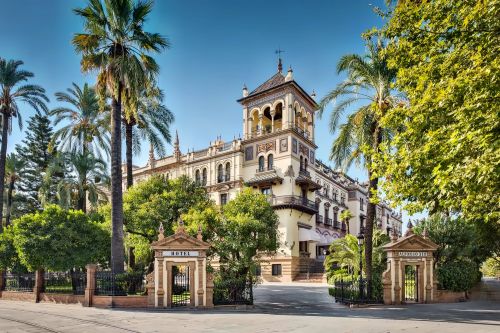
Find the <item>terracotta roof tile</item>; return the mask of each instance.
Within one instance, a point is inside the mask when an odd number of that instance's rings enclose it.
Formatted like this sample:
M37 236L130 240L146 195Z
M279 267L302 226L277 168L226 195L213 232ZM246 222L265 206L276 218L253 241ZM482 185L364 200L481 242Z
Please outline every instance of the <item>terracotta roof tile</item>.
M249 94L248 97L251 96L258 94L267 90L271 89L284 83L285 82L285 78L282 74L281 72L277 72L277 73L258 87Z

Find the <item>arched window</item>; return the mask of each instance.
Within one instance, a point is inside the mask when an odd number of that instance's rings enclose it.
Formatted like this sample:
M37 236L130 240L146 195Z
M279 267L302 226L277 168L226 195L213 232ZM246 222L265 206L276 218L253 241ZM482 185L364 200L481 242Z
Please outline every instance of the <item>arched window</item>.
M198 170L196 170L195 175L195 183L198 185L202 184L201 183L200 171Z
M300 156L300 170L303 170L304 169L303 162L303 156Z
M267 166L268 170L272 170L273 168L274 161L273 160L273 154L269 154L271 155L268 155Z
M218 183L224 182L223 181L223 168L222 164L219 164L218 167L217 175L217 179Z
M259 170L257 170L261 172L264 171L265 165L265 161L264 156L260 156L258 162L259 160Z
M305 158L304 161L304 170L307 170L308 162L307 158Z
M229 181L230 179L231 172L230 169L230 164L228 161L225 166L225 181Z
M207 185L207 170L205 167L202 171L202 185L205 186Z

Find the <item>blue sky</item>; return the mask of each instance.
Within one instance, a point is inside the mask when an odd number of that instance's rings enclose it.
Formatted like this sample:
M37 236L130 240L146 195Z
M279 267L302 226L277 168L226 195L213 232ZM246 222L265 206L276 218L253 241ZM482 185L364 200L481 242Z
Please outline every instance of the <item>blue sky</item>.
M242 110L236 100L241 97L241 90L244 83L252 90L276 72L276 48L282 48L284 67L293 66L295 80L308 92L316 91L319 99L343 79L335 71L337 61L344 54L365 52L361 33L375 26L381 26L384 22L372 11L373 5L383 6L383 1L377 0L338 1L330 0L245 1L233 0L157 0L152 14L146 25L146 31L158 32L169 37L172 48L155 57L162 68L158 83L166 95L166 104L177 116L172 131L179 130L181 150L204 148L219 135L228 140L242 133ZM51 99L50 108L57 106L54 96L55 92L64 90L73 83L95 82L95 76L81 74L79 58L70 42L74 33L82 31L82 20L71 12L73 8L85 6L85 0L65 0L0 0L2 15L0 22L0 56L9 59L22 59L25 63L24 68L35 73L33 82L43 86ZM326 162L333 137L327 128L328 116L316 122L317 157ZM15 126L9 144L9 152L23 139L23 133ZM353 178L366 179L366 172L354 167L348 172ZM135 158L134 164L143 165L147 159L147 145L141 155ZM26 122L33 111L24 105L21 110Z

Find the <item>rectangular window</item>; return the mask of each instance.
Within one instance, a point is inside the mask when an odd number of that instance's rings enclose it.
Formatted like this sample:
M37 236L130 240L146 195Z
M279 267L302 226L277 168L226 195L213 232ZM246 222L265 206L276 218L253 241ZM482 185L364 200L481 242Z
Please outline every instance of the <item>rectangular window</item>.
M228 194L226 193L222 193L224 194L220 194L220 205L222 206L226 204L227 204Z
M274 276L278 276L282 275L282 265L280 264L272 264L272 275Z
M361 198L359 199L360 203L360 210L364 210L364 202L363 198Z
M299 252L308 252L308 242L306 241L299 241Z
M261 193L265 195L271 195L272 193L271 191L271 187L267 187L265 188L261 188Z
M255 276L261 276L261 266L259 265L255 267Z

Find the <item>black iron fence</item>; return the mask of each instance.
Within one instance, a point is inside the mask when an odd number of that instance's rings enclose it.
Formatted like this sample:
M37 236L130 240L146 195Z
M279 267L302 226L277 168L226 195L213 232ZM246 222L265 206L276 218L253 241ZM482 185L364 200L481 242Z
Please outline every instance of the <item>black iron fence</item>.
M85 271L71 271L67 272L45 272L44 277L44 285L43 292L48 293L59 293L79 295L84 295L87 281L87 275Z
M95 295L119 296L130 295L140 295L145 293L145 275L141 272L131 272L116 274L114 274L110 271L97 271L95 275L96 283Z
M35 285L35 273L25 273L21 274L13 273L5 273L4 280L4 290L9 291L29 292L33 292Z
M229 279L225 280L215 279L214 282L213 297L214 305L253 305L253 286L252 282L246 279Z
M361 282L361 288L359 279L350 280L344 281L342 278L340 281L336 281L333 286L329 288L330 295L334 297L336 302L347 304L351 304L368 303L372 304L377 303L383 303L383 296L381 292L377 291L373 291L372 295L368 296L366 288L366 280L363 279Z

